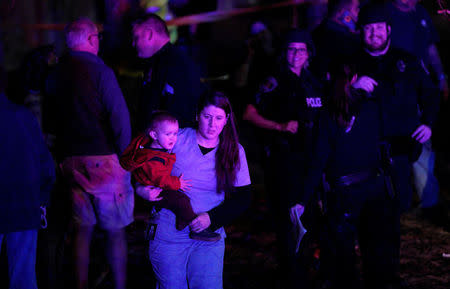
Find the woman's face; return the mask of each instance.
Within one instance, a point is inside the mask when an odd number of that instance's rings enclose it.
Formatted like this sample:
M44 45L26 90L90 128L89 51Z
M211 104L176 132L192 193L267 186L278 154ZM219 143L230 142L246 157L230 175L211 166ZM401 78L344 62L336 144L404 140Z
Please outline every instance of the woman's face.
M202 110L198 116L198 121L199 125L198 130L199 134L204 138L211 141L217 141L219 138L219 136L227 122L228 118L225 112L222 108L217 107L213 105L208 105Z
M309 55L308 54L307 46L305 43L299 42L293 42L288 45L286 55L288 64L290 69L297 70L303 68L307 60Z

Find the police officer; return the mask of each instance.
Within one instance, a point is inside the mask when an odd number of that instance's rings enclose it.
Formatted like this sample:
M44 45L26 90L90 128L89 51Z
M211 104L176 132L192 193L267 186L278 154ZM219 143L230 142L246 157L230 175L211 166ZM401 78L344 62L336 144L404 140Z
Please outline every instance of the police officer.
M329 108L329 112L321 114L319 135L315 148L312 164L305 182L303 198L308 200L322 179L323 171L331 188L327 195L326 234L328 243L322 244L321 253L324 257L320 263L327 262L326 279L331 288L360 288L359 279L356 269L355 240L359 240L363 264L363 272L365 288L384 288L395 279L392 257L394 248L389 237L393 235L393 227L390 221L395 213L394 202L387 193L380 155L380 146L381 138L379 105L375 99L361 90L350 89L352 75L349 70L347 75L343 72L333 80Z
M411 162L416 160L421 151L421 145L431 137L433 123L438 112L439 97L437 89L420 63L415 57L397 49L390 47L390 37L391 27L383 5L370 5L361 11L360 16L364 49L356 58L356 71L358 78L352 86L357 89L362 89L377 99L381 107L382 119L382 132L384 137L390 145L393 159L393 176L396 188L397 197L400 202L400 211L404 212L409 208L412 194L410 178L410 168Z
M264 129L264 133L268 140L267 154L269 163L266 167L266 183L272 208L274 209L281 266L280 271L286 275L282 279L288 283L288 288L298 288L301 283L301 288L308 288L305 259L298 256L291 233L292 225L291 216L302 214L304 205L301 201L301 192L303 183L312 149L313 140L315 136L318 114L323 109L323 99L321 93L322 86L307 69L308 62L313 55L313 44L310 36L306 31L292 30L286 34L277 74L271 77L261 86L261 90L247 107L243 117L258 127Z
M170 35L165 21L155 14L150 14L138 20L133 25L133 45L136 49L138 57L142 60L145 70L138 110L137 123L139 130L143 130L148 124L151 118L152 112L159 110L166 110L176 116L182 127L192 126L196 123L195 119L196 115L196 109L199 96L203 93L205 88L200 81L200 69L188 55L184 51L170 43Z
M400 245L399 226L400 214L409 208L412 196L411 175L411 165L419 156L424 142L430 139L432 132L432 127L438 111L439 99L438 91L417 58L402 51L393 48L390 44L391 29L385 6L378 4L365 6L361 11L359 17L361 28L363 49L355 58L355 69L358 77L356 81L352 84L353 88L362 90L376 99L380 107L381 131L382 138L386 141L390 154L389 160L393 160L390 172L395 190L394 198L398 205L398 214L392 221L397 227L397 231L392 237L396 247L395 260L399 264L399 249Z

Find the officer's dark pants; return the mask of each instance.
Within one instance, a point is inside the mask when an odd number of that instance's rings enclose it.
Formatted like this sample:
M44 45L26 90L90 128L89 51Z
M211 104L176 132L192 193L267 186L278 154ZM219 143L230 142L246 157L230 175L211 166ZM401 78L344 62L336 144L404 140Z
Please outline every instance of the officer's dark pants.
M306 239L302 240L301 246L298 253L295 253L295 244L292 232L292 224L289 216L290 200L292 196L300 194L303 184L305 159L303 154L298 152L271 152L267 174L269 178L268 186L271 207L275 219L280 273L281 282L284 286L281 288L298 288L307 289L311 287L307 272L308 272L307 260L305 256L307 244Z
M395 229L391 222L396 211L393 200L386 194L383 177L376 177L370 180L343 188L335 188L328 198L329 234L333 246L330 258L334 268L330 279L335 288L360 288L361 286L356 268L355 241L358 238L363 264L364 288L385 288L393 279L394 266L393 257L396 244L392 237Z
M411 175L412 165L407 155L399 155L393 157L392 175L392 179L395 189L397 199L399 203L399 208L400 214L404 213L410 208L412 199L412 191L413 193Z
M393 232L392 238L395 242L394 259L395 268L394 269L397 276L399 275L400 259L400 218L401 214L405 212L409 209L411 205L412 195L412 186L411 173L412 165L407 155L399 155L393 157L392 178L395 190L395 198L396 209L395 213L390 221L394 226L395 230Z

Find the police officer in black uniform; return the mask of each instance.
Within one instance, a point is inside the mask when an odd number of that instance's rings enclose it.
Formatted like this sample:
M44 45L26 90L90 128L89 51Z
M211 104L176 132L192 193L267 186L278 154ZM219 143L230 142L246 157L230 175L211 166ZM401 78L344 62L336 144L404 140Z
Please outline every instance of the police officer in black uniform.
M321 180L323 171L331 188L327 195L327 226L328 245L321 247L328 265L326 280L330 282L331 288L361 288L356 270L355 241L358 238L362 256L365 288L383 288L394 279L394 265L391 258L395 250L390 238L394 233L394 228L390 221L396 213L395 205L386 188L386 176L383 171L382 159L380 154L381 132L380 110L376 99L364 92L350 87L352 75L347 67L347 74L343 73L334 79L328 112L322 113L320 120L320 130L314 153L312 164L305 182L303 200L308 200Z
M292 30L286 33L277 73L271 77L261 86L261 90L247 107L244 114L244 118L263 130L268 143L266 150L268 161L265 172L267 189L276 220L277 236L281 266L280 271L285 274L282 279L288 283L288 288L308 288L307 271L305 259L296 254L294 239L291 235L292 225L291 216L302 214L304 205L301 201L301 192L309 161L317 129L318 116L324 105L321 93L322 86L307 69L308 61L313 55L313 44L310 36L306 31Z
M411 175L411 165L419 156L423 145L431 136L433 124L438 111L439 99L438 90L433 84L428 74L418 60L413 56L390 46L390 35L391 29L385 6L378 4L366 5L361 11L359 17L363 41L363 49L360 54L355 57L355 70L358 78L351 86L355 89L359 89L376 99L380 107L381 135L386 144L385 149L391 162L390 173L393 183L393 198L398 204L398 210L396 216L392 221L396 226L396 233L392 236L392 240L395 245L395 262L399 265L399 257L400 239L399 226L400 214L409 208L412 196Z
M145 68L142 86L142 94L139 98L137 112L137 126L138 130L143 130L148 125L153 111L166 110L173 114L178 120L181 127L187 127L195 125L197 103L200 95L205 91L206 87L202 84L200 79L201 75L200 68L182 49L171 44L169 32L165 21L155 14L150 14L138 20L133 25L133 45L136 49L138 57L142 59L142 64Z
M411 162L420 155L421 144L431 136L431 129L438 107L438 94L429 77L413 56L390 47L390 28L388 18L382 5L369 5L362 10L360 14L363 42L363 49L355 58L355 63L347 68L354 76L350 84L335 86L331 104L331 117L321 119L319 138L312 167L304 191L304 197L311 195L324 169L332 190L328 197L329 234L332 242L334 269L330 277L335 288L358 288L357 278L354 271L354 239L358 238L363 260L363 274L366 288L402 288L398 275L399 253L399 214L408 208L411 198L411 185L410 172Z
M377 99L381 107L382 119L382 132L384 137L390 145L393 159L393 176L401 212L406 211L410 205L412 193L410 178L410 168L411 162L415 161L421 152L421 144L425 142L431 137L432 126L438 112L439 97L437 89L420 63L415 57L395 48L390 47L390 27L384 5L370 5L361 11L360 16L364 49L356 58L356 71L358 78L353 85L354 88L362 89Z

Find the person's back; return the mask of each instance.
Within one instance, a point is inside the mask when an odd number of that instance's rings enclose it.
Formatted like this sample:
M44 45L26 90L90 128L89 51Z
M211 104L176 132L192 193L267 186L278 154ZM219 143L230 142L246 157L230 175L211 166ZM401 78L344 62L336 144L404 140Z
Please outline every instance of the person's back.
M354 124L352 126L350 131L346 132L342 129L333 128L335 134L334 145L334 150L332 158L329 162L328 175L336 177L349 174L360 171L365 171L378 168L380 165L379 157L380 131L379 123L380 115L377 102L372 99L364 102L361 106L359 114L355 118Z
M327 19L313 32L314 39L317 49L317 56L312 65L314 71L321 77L327 78L327 73L336 74L340 67L340 64L346 63L359 48L360 38L359 33L352 32L347 28L331 20Z
M339 180L342 176L349 176L361 173L376 174L381 167L380 150L382 141L380 123L381 116L378 102L374 98L365 96L364 93L354 90L352 93L357 100L348 105L348 115L339 112L335 104L331 105L330 111L324 111L321 115L319 124L320 128L318 137L312 158L312 163L305 191L306 200L310 197L314 188L322 180L322 172L326 173L328 182L333 184ZM336 100L329 100L335 103Z
M71 52L63 57L51 80L56 86L55 88L57 96L55 100L57 108L56 112L58 121L56 125L57 144L61 157L76 155L104 155L114 153L114 142L111 127L107 122L107 111L104 105L102 91L105 87L98 87L99 84L98 79L105 77L109 73L113 72L96 56L86 52Z
M56 136L56 149L61 169L72 198L72 218L75 229L74 255L77 288L86 288L88 281L89 247L94 227L97 223L106 232L107 253L114 277L115 288L125 288L126 280L126 241L124 228L133 221L134 194L130 182L130 174L120 166L118 157L130 142L131 130L127 106L113 71L105 65L101 59L97 57L100 43L99 31L93 22L88 19L80 19L69 24L65 30L67 47L71 50L61 61L55 72L48 81L48 89L53 98L54 131Z
M359 279L356 274L354 242L357 237L361 248L361 256L363 263L363 279L369 284L383 285L391 280L393 272L390 253L392 248L387 241L389 237L388 233L391 225L387 217L392 214L393 204L386 189L387 185L382 169L382 151L383 145L380 128L381 118L379 103L374 97L362 90L350 88L353 72L341 81L333 82L332 93L330 101L330 111L323 114L321 118L319 136L313 158L312 167L309 173L304 186L306 201L312 196L314 189L323 179L323 172L330 187L329 191L324 194L324 205L327 212L326 225L328 244L322 248L327 271L327 278L333 284L333 288L358 288ZM376 233L373 229L373 223L380 220Z
M312 64L313 70L323 79L330 80L330 77L335 76L341 69L342 63L346 63L358 49L360 42L359 33L356 29L356 22L358 18L359 8L359 0L338 0L336 1L330 1L328 5L329 9L328 17L314 30L313 37L317 50L317 56Z

